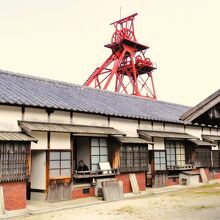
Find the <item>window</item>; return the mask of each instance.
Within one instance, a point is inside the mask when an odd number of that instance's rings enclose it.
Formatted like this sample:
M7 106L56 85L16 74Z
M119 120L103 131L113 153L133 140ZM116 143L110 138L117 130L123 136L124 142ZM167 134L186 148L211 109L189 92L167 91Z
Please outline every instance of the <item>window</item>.
M154 166L155 170L166 170L166 164L165 151L154 151Z
M92 170L99 170L99 162L107 162L108 160L108 151L107 140L104 138L92 138L91 141L91 160Z
M50 151L50 161L49 165L50 171L50 177L71 177L71 152L69 151Z
M177 166L185 165L185 149L184 142L182 141L166 141L166 145L167 163L167 167L170 168Z
M196 147L195 150L195 155L196 167L210 167L211 165L211 147L207 147L203 146L204 147Z
M146 146L138 145L134 145L130 144L132 145L122 145L120 149L120 170L123 171L142 171L147 170L147 168L148 158L147 160L148 151Z
M174 142L176 143L176 164L179 165L185 165L185 148L183 144L183 142L179 141Z
M26 179L29 175L29 168L27 165L28 163L29 145L28 143L14 142L0 142L0 182L3 181L18 180L22 180Z
M220 150L212 150L212 155L213 167L216 168L220 168Z
M167 162L167 166L168 168L172 167L176 165L176 161L175 146L175 142L171 141L166 141L166 146Z

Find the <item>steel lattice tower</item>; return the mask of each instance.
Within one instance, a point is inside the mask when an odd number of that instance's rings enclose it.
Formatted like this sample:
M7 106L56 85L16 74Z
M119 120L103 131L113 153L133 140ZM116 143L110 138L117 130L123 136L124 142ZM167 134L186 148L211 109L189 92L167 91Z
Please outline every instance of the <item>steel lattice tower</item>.
M137 42L134 31L134 20L137 13L124 18L110 24L114 26L115 30L112 36L111 43L104 46L111 49L112 53L108 59L99 67L94 71L84 84L84 85L105 90L110 89L114 89L115 92L123 93L138 96L143 96L149 98L156 99L156 94L153 81L152 72L156 67L151 61L150 59L145 57L145 52L149 47L141 44Z

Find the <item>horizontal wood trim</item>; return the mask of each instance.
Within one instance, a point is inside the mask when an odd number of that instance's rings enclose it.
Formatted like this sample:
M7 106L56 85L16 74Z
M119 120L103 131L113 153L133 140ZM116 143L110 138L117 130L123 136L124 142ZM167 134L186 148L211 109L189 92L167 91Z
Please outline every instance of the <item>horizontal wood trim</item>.
M136 172L147 171L148 169L147 165L146 167L122 167L118 170L122 173L125 172Z

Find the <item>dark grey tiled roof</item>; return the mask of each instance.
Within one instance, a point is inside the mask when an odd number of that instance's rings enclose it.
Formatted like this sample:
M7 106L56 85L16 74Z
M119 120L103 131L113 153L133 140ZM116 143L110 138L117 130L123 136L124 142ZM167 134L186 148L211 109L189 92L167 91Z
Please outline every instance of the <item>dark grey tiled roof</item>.
M119 94L107 91L103 91L86 87L58 81L45 79L21 74L17 74L0 70L0 103L22 105L27 106L44 107L65 110L70 110L88 113L93 113L121 117L140 119L173 122L178 123L182 123L179 119L183 113L190 109L190 107L156 100L150 100L145 98Z

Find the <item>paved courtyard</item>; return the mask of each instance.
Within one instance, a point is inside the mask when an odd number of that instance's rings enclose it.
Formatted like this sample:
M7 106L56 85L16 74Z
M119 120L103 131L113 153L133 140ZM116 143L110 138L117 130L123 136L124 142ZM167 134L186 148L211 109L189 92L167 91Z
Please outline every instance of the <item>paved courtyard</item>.
M59 220L73 220L85 220L92 219L97 220L108 219L120 220L127 219L125 220L145 219L164 220L168 219L201 220L208 220L220 219L220 183L216 184L212 184L190 189L183 189L176 191L172 191L164 193L152 194L148 194L139 198L128 199L121 201L109 203L102 203L91 206L52 212L39 215L33 215L26 217L15 219L22 220L42 220L46 219Z

